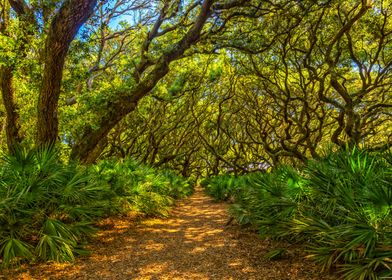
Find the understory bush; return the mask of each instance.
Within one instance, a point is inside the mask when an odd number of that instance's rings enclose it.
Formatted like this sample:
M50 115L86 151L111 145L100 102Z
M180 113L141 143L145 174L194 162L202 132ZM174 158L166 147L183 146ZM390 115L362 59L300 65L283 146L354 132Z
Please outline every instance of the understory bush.
M219 186L217 177L207 180L206 188L208 193L221 200L220 193L227 193L233 197L234 203L230 209L231 214L242 224L246 224L256 227L262 236L277 239L282 239L307 245L308 257L321 264L324 270L335 268L347 279L389 279L392 275L392 163L390 154L372 153L355 149L350 149L332 153L320 160L312 160L302 170L296 170L291 167L283 166L269 173L253 173L237 178L237 182L223 183Z
M238 188L241 181L241 177L237 177L233 175L221 175L207 178L202 180L200 184L203 186L207 194L214 198L217 201L225 201L230 200L233 196L233 192Z
M169 170L157 170L149 166L143 165L132 159L126 159L121 162L110 160L103 161L92 167L92 172L101 185L109 187L113 192L113 208L120 212L135 211L149 215L166 216L175 199L183 198L191 194L193 189L191 183L186 179Z
M96 231L94 224L100 217L131 210L152 215L164 216L168 214L168 207L173 204L173 200L188 195L193 190L187 180L169 171L158 171L130 160L119 163L112 161L104 161L94 166L88 167L83 167L76 164L65 164L60 161L58 152L53 149L45 149L31 150L17 149L13 155L5 155L1 156L0 174L0 267L7 267L30 261L73 261L76 255L89 253L82 247L88 242L88 238Z

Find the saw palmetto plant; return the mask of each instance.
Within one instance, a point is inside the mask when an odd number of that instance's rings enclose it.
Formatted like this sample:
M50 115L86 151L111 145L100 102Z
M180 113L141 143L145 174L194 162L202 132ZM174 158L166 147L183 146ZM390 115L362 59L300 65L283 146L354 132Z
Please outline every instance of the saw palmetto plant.
M95 232L94 222L100 217L131 210L150 215L167 216L174 199L184 197L192 192L192 187L187 180L171 172L159 171L130 159L121 162L103 161L95 166L85 167L74 164L65 164L60 161L58 152L52 148L45 148L34 150L27 150L19 148L11 155L2 155L0 169L0 262L3 267L11 266L27 261L41 260L45 261L50 260L61 262L68 261L73 261L76 255L87 253L82 246L90 235Z
M207 192L217 199L225 198L220 194L229 193L235 198L229 212L242 224L249 224L257 228L262 236L277 239L281 239L303 244L307 247L308 257L321 264L326 271L335 266L345 279L381 279L392 276L392 164L390 154L371 153L354 148L327 154L325 158L308 162L304 168L296 170L291 167L283 166L269 173L252 173L236 179L237 183L228 183L234 177L222 176L205 181Z
M75 254L83 252L79 246L84 239L94 231L90 222L96 217L102 215L108 205L105 199L107 188L97 185L85 168L60 163L57 153L54 149L42 149L31 151L17 149L13 155L6 155L2 156L0 187L0 255L3 266L11 265L27 259L34 259L64 261L73 260Z

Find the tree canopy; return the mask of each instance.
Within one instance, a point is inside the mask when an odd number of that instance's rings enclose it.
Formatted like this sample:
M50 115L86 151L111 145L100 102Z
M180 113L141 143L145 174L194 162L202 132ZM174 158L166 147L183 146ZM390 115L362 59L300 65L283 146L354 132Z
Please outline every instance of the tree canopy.
M363 0L359 1L227 0L182 1L66 0L1 0L0 13L0 74L2 98L1 116L2 124L1 147L12 151L17 144L36 146L52 144L62 145L65 156L90 164L99 158L131 156L153 165L174 168L184 175L217 174L223 170L241 173L286 163L298 164L312 158L319 158L326 149L357 145L376 150L387 149L392 141L391 65L392 61L392 2L388 0Z

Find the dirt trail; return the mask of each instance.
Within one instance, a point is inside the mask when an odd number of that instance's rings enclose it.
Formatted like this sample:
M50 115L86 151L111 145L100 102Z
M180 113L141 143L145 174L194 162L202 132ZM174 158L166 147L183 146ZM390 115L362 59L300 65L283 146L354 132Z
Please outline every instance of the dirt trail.
M201 190L197 190L195 194L174 208L169 219L147 219L136 222L134 218L122 218L107 220L105 228L98 233L95 245L91 246L93 253L87 257L78 258L75 264L47 264L24 268L11 272L0 279L129 279L274 279L278 280L289 279L327 279L320 276L312 263L305 261L294 252L285 259L277 261L265 261L262 256L270 249L270 243L259 240L255 234L240 231L237 226L225 226L229 218L227 211L227 205L222 203L215 203L209 198L203 194ZM328 279L335 279L330 275Z

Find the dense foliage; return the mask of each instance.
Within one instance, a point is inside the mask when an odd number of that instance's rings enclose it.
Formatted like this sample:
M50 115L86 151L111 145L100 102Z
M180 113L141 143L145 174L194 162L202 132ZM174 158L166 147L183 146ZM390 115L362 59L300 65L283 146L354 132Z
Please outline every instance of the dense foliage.
M169 171L157 171L149 167L130 160L125 160L121 163L106 161L91 167L84 167L74 164L65 164L60 162L57 151L50 149L42 149L31 151L17 149L14 155L3 155L0 168L0 262L2 266L14 265L27 260L32 261L37 260L72 261L77 254L86 253L83 246L91 235L95 232L94 223L98 218L121 212L127 212L131 211L151 215L165 216L175 199L184 197L192 192L191 185L184 179Z
M209 177L204 183L208 193L217 199L235 202L231 210L241 223L257 226L262 235L309 243L310 256L329 268L336 265L351 279L382 277L390 268L391 157L384 154L392 144L392 0L65 0L0 0L0 151L6 154L0 167L0 258L4 266L29 259L71 261L94 230L92 225L97 218L119 212L134 211L151 215L166 216L174 200L191 193L190 183L177 175L196 178ZM340 150L349 147L348 151L323 155L325 149ZM54 145L61 154L41 148ZM353 147L366 148L368 152L350 149ZM296 170L305 163L307 168Z
M131 157L153 165L177 170L186 176L193 174L204 176L230 169L237 174L244 172L251 166L255 169L282 164L298 164L319 156L327 146L362 145L381 150L391 144L392 22L391 0L352 0L306 1L286 0L262 1L249 0L157 1L89 0L14 1L0 0L0 83L2 95L0 110L1 130L0 147L12 150L12 144L39 145L43 142L56 142L64 148L64 154L88 163L95 162L97 158ZM73 38L59 36L68 30L69 18L84 11L90 18L80 17L84 23ZM53 62L59 55L54 52L56 43L61 51L61 60ZM95 6L92 10L82 11L87 4Z
M248 224L257 228L263 237L278 238L306 245L309 257L322 265L325 270L335 267L344 275L345 279L380 279L392 276L392 167L391 154L375 154L355 149L330 154L321 160L310 161L304 169L296 170L285 165L270 173L253 173L235 178L226 176L211 177L202 182L208 193L218 199L231 198L234 202L230 211L240 224Z
M113 192L112 196L112 207L121 211L135 211L149 215L166 216L171 205L173 205L175 199L183 198L191 194L193 186L191 181L177 175L173 172L169 170L158 171L147 165L142 165L138 162L131 159L127 159L121 162L111 160L103 161L98 164L90 168L94 177L101 186L109 188Z

